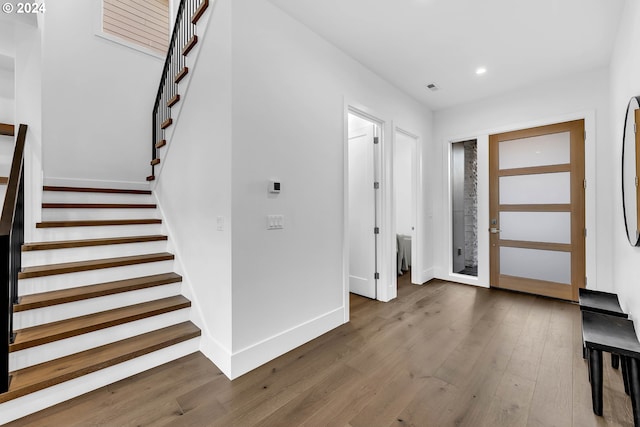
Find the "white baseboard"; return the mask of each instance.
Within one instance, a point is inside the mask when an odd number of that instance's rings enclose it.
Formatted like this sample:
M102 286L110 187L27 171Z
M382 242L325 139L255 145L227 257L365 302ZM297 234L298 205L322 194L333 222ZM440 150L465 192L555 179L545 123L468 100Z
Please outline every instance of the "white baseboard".
M44 186L59 186L80 187L103 188L117 188L141 190L150 190L150 185L145 181L127 181L105 180L82 179L58 177L44 177Z
M205 334L203 329L203 331L200 342L200 351L213 363L230 379L232 378L231 373L232 372L231 365L231 352L210 336Z
M429 268L422 271L420 277L420 284L424 284L435 277L434 269L433 268Z
M301 345L312 340L344 323L344 307L340 307L313 319L308 321L234 353L231 358L231 374L230 378L234 379L256 368Z

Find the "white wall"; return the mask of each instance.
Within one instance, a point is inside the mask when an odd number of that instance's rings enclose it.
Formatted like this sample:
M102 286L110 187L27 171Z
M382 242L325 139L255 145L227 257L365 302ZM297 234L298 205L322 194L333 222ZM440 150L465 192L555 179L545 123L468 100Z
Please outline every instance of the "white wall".
M237 375L332 328L344 320L343 265L344 234L343 230L345 103L356 103L372 111L387 124L385 137L391 142L391 122L421 137L420 141L428 147L431 128L431 113L265 0L234 0L233 5L233 142L232 153L233 269L233 331L234 371ZM266 231L267 214L284 214L285 229L278 231ZM266 184L272 177L282 181L282 191L277 197L269 197ZM430 240L430 229L423 227L424 239ZM429 254L425 254L424 265L430 265Z
M586 117L585 125L587 132L586 152L587 196L587 263L588 287L603 290L611 289L612 270L611 207L613 200L611 189L615 173L611 166L614 156L610 134L608 82L608 69L598 69L560 79L539 83L520 90L450 109L439 111L434 114L435 131L434 136L435 149L433 156L443 160L435 164L432 176L435 192L434 205L439 207L434 216L434 222L441 225L434 239L436 273L437 277L456 280L462 279L449 276L449 231L447 151L449 142L478 138L478 181L479 201L478 205L479 253L479 279L466 282L488 286L488 233L482 230L488 230L488 134L521 128Z
M611 134L608 148L611 152L610 165L606 172L612 176L612 181L608 190L612 194L611 203L613 213L612 218L613 255L611 259L613 274L613 290L619 294L623 310L627 311L636 322L640 317L640 282L638 278L640 271L640 248L631 247L626 237L622 208L621 177L622 134L627 103L632 96L640 95L640 4L635 1L627 0L625 6L617 40L610 67L611 73L610 85L611 89Z
M186 94L181 83L180 116L175 122L173 135L168 145L159 152L162 158L161 169L157 166L158 178L154 192L162 209L164 221L168 228L171 243L182 264L178 272L184 276L184 291L194 304L194 309L202 321L195 320L203 330L202 351L230 377L231 348L231 95L231 0L217 0L210 7L206 36L200 39L196 66L190 65L189 88ZM222 217L224 222L223 230L217 230L217 217Z
M43 148L44 170L46 178L64 178L143 182L150 172L151 142L151 115L163 63L161 59L147 55L95 35L101 0L57 0L46 4L43 50L42 109L48 113L43 118Z
M15 93L14 74L13 70L4 69L0 68L0 123L6 123L13 124L15 120L15 116L14 93Z

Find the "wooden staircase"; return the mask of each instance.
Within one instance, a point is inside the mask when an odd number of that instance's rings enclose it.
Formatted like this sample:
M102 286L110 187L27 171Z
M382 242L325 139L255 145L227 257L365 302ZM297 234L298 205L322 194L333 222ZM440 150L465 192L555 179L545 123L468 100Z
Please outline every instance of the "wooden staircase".
M43 221L37 224L35 232L40 241L25 243L22 249L22 269L19 275L19 302L14 305L15 339L10 348L11 382L9 392L0 395L0 410L8 402L68 381L94 373L155 352L165 352L165 361L185 356L184 348L172 354L174 345L188 342L186 354L197 351L200 331L189 319L191 302L180 294L182 277L173 271L173 254L166 252L167 237L161 233L162 222L150 191L67 187L44 187L42 210ZM137 372L152 368L145 362L141 362Z

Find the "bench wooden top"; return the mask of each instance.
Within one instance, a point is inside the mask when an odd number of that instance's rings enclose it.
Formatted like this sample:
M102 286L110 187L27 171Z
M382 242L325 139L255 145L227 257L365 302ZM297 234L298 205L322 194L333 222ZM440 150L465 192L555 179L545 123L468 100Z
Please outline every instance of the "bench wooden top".
M613 316L587 311L582 311L582 319L583 341L586 347L590 349L602 350L608 352L636 358L640 359L640 345L634 327L633 321L620 317Z
M579 289L579 302L581 310L591 311L626 318L629 316L622 311L617 295L613 293L584 289Z

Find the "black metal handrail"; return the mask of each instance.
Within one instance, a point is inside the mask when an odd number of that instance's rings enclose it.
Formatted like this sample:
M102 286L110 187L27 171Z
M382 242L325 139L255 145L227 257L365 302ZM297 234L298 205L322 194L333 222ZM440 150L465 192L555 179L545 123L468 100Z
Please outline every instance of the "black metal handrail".
M165 125L171 117L171 107L168 103L178 95L178 83L188 70L186 66L186 57L183 53L185 47L196 33L196 26L192 19L202 0L181 0L177 12L173 31L169 45L157 94L154 105L152 117L153 124L152 139L152 160L157 158L156 144L165 138ZM155 176L153 163L151 176Z
M7 392L10 383L9 362L9 347L14 338L13 327L13 304L18 303L18 274L21 268L21 248L24 241L24 149L27 130L27 125L21 124L18 131L2 212L0 218L0 284L1 293L0 302L6 310L0 317L0 330L8 332L2 341L0 352L0 363L4 373L0 373L0 393Z

